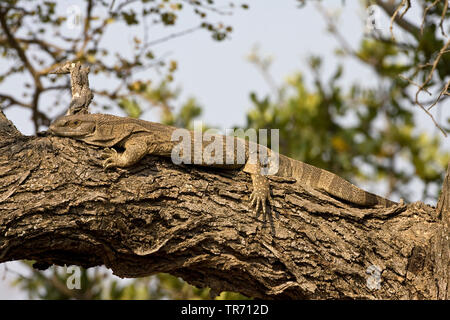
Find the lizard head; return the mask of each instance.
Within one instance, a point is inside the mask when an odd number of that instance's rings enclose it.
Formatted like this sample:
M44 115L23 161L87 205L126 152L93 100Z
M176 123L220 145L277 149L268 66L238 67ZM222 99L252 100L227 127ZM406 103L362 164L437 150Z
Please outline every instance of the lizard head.
M96 121L92 118L84 117L81 115L71 115L67 116L64 116L57 119L50 125L49 129L53 134L66 137L79 138L83 138L88 135L93 134L96 128Z

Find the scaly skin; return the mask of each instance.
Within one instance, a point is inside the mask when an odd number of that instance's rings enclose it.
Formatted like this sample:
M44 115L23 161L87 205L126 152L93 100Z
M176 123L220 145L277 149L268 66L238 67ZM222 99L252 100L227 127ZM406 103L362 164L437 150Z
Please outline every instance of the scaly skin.
M78 114L58 118L49 128L53 134L80 140L92 145L101 146L106 148L103 152L105 169L117 167L129 167L140 161L145 155L149 154L167 157L171 157L173 148L178 145L180 141L172 141L172 135L177 128L161 124L136 119L100 114ZM250 197L250 204L255 209L258 217L262 209L264 222L272 203L268 178L260 172L262 167L250 151L255 149L249 148L250 143L235 137L230 140L224 136L217 135L214 139L223 139L223 151L218 156L221 161L217 161L209 152L205 152L212 141L202 141L200 149L194 147L195 141L195 133L190 131L192 153L190 163L202 166L210 166L227 169L240 169L251 175L253 186L253 191ZM278 156L278 170L270 174L296 179L297 183L310 186L323 191L337 198L362 206L371 206L380 205L388 207L397 203L365 191L353 185L349 182L332 173L276 153L269 149L265 149L272 156ZM124 152L120 153L110 147L124 147ZM227 141L233 141L233 148L226 148ZM231 155L234 162L229 163L225 160ZM237 161L239 154L243 162Z

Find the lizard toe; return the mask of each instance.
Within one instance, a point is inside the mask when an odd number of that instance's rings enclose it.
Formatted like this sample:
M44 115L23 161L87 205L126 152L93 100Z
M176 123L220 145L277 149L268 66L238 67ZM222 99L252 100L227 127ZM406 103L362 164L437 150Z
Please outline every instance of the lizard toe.
M261 203L260 199L256 199L256 204L255 208L256 214L256 218L258 218L261 212Z
M109 158L107 159L103 162L103 166L104 170L106 170L110 168L116 167L117 166L115 160L113 158Z
M107 148L102 151L101 156L104 159L106 159L117 156L117 151L115 149Z
M263 200L262 203L263 219L263 223L266 223L268 212L267 205L267 201Z
M120 159L119 155L116 150L111 148L108 148L103 150L102 154L102 158L104 158L103 165L104 170L115 167L119 167L120 165Z
M267 221L267 216L271 214L271 209L273 206L273 200L270 194L262 194L255 192L253 192L250 197L250 207L254 208L255 216L258 219L262 212L263 218L263 222ZM279 216L278 211L276 214L278 218Z

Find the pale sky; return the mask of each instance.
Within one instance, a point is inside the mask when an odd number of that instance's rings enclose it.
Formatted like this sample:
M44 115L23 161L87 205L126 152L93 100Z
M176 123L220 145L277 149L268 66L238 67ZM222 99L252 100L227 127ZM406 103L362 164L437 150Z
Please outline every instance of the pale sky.
M323 18L311 3L301 9L297 9L297 2L293 0L259 1L246 1L250 6L249 10L236 10L232 16L218 17L217 20L223 19L226 24L232 25L234 30L230 39L222 42L213 42L207 32L201 31L164 43L154 49L158 53L171 52L170 58L178 61L179 69L175 75L177 84L182 88L181 100L193 95L203 106L203 114L201 118L204 122L222 129L245 124L245 114L250 107L249 94L252 90L262 95L269 93L270 89L256 68L245 59L255 45L259 46L261 55L267 54L273 56L273 64L270 72L277 83L281 84L287 76L295 72L307 70L306 59L310 54L319 55L323 58L323 69L325 78L333 72L338 62L343 62L345 71L342 83L347 86L356 81L362 85L373 86L375 77L370 69L351 58L340 60L332 53L339 43L326 32L326 25ZM339 26L340 31L353 48L357 48L363 36L364 26L364 12L359 1L345 1L345 5L341 7L341 1L323 1L323 6L333 6L341 11ZM12 272L5 272L5 265L12 270L23 272L15 263L0 264L0 299L25 298L25 295L16 289L11 289L8 284L12 277ZM6 114L24 134L33 134L32 128L28 113L19 108L6 110ZM105 36L106 43L125 51L131 42L130 35L121 28ZM424 114L416 113L421 118L420 125L429 130L434 130L432 123ZM179 28L183 29L199 23L192 17L185 17ZM147 120L158 121L158 110L145 112L142 118ZM381 17L380 28L388 30L389 19ZM149 34L150 39L157 39L165 34L159 34L157 28ZM11 90L20 83L0 86L0 90ZM95 86L95 80L90 77L91 86ZM149 72L150 79L153 72ZM419 190L416 197L420 196Z

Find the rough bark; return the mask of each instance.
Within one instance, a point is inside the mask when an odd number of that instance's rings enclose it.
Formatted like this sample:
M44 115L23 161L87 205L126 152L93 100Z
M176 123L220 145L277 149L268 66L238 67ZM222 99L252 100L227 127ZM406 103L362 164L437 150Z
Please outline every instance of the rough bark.
M93 98L93 94L91 90L90 91L88 76L90 69L88 66L84 66L79 62L73 62L69 61L62 66L51 72L51 74L70 74L71 84L71 91L72 99L66 114L69 115L80 113L81 114L88 114L88 108Z
M419 202L385 209L364 209L345 204L315 190L296 186L289 180L271 179L275 208L281 217L263 225L248 209L251 181L245 173L174 165L169 160L149 156L133 168L104 171L101 166L100 149L71 139L49 136L22 136L0 112L0 262L31 258L42 264L73 264L85 267L104 265L121 277L139 277L165 271L200 287L210 286L214 292L237 291L256 298L291 299L361 298L366 299L449 299L449 249L448 176L439 205L439 214L431 207Z
M450 299L450 242L449 238L450 232L450 162L447 168L447 171L439 200L437 206L437 212L438 218L441 222L438 227L438 229L433 239L432 246L433 259L435 262L435 278L437 290L437 297L440 299Z

